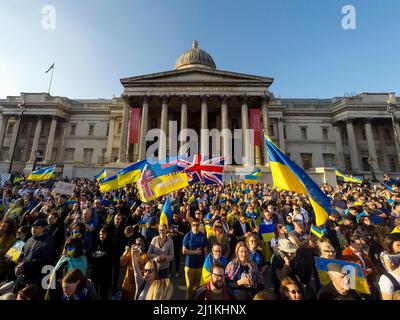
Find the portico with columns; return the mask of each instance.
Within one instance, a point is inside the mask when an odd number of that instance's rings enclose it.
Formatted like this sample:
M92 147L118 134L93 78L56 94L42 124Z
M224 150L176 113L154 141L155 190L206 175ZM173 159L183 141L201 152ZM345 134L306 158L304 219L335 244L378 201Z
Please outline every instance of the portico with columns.
M362 93L349 97L338 97L325 99L277 98L269 91L274 79L269 77L219 70L212 57L198 46L196 40L190 49L179 56L172 70L120 79L123 89L122 95L108 99L73 99L41 93L23 93L0 100L0 174L8 172L11 156L15 147L12 171L30 173L35 163L41 167L57 163L57 171L66 177L92 177L106 167L108 176L132 163L145 158L155 142L159 142L159 149L155 160L162 159L177 152L189 142L186 133L196 133L197 141L189 140L198 150L191 149L191 154L200 153L210 156L224 156L228 180L231 172L244 173L253 168L252 164L262 169L264 181L272 182L265 145L254 145L254 141L237 129L252 129L254 124L251 120L252 110L258 110L256 125L266 132L287 156L305 170L319 182L326 182L327 171L332 178L333 165L344 172L367 177L371 175L369 160L378 178L385 173L395 176L400 174L400 168L394 142L395 138L390 116L386 110L388 93ZM19 105L23 100L26 107L18 132ZM166 136L156 134L152 129L162 129ZM395 119L395 126L400 135L399 120ZM209 136L209 131L217 132L216 141L213 135ZM131 132L136 132L135 140L130 139ZM400 105L400 98L395 98L395 104ZM148 142L145 137L153 133Z

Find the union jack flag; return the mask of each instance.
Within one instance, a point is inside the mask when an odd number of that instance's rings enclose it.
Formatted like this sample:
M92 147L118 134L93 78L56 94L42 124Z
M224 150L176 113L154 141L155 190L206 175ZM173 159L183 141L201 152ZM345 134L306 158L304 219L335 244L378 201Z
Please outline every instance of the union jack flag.
M218 157L207 160L204 160L202 154L195 154L192 162L188 160L178 159L178 167L182 168L182 171L187 173L190 183L199 182L205 184L218 184L223 185L223 177L224 165L225 157Z
M153 196L153 192L151 188L151 184L154 178L153 173L149 166L150 165L146 165L142 173L140 178L137 182L138 187L142 190L143 197L147 199Z

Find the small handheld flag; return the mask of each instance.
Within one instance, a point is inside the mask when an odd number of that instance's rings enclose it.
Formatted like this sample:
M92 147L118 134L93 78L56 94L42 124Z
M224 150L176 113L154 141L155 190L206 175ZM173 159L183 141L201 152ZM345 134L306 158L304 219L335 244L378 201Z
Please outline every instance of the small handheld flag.
M172 216L172 210L170 197L167 197L166 201L163 207L160 217L160 225L163 224L164 224L168 227L170 223Z
M244 182L250 184L254 184L258 182L262 176L262 173L260 169L256 169L250 174L245 176Z
M310 231L312 233L318 237L318 238L322 238L324 235L324 231L321 229L313 225L312 224Z
M105 167L102 171L95 176L95 180L98 181L99 181L107 176L106 174L106 170Z
M56 165L55 165L48 167L44 168L34 171L30 174L28 176L26 179L26 180L35 181L43 181L48 180L54 177L53 173L56 167Z

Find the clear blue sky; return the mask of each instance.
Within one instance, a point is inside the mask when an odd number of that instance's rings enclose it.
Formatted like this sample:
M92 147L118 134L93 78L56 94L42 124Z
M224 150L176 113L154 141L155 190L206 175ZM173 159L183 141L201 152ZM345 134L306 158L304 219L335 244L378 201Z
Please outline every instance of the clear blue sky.
M0 98L25 92L47 92L50 75L43 72L56 61L52 94L76 98L109 98L122 92L120 78L162 71L171 70L177 57L191 46L192 40L197 39L201 48L213 56L218 69L268 76L275 78L271 91L277 96L292 98L329 98L351 92L400 92L400 0L272 0L249 1L215 0L121 0L115 1L93 0L45 0L0 0ZM341 27L342 7L351 3L356 9L356 30L345 30ZM56 12L56 30L44 30L41 25L42 17L42 5L54 5Z

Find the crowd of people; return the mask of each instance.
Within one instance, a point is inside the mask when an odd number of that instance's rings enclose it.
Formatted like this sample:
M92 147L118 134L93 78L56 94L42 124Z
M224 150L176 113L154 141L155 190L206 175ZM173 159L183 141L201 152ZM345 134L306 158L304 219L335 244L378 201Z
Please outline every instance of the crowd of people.
M400 298L400 187L400 181L385 177L381 183L365 181L361 184L340 182L335 186L324 184L320 187L331 200L332 212L323 228L324 234L319 237L309 230L316 220L310 201L306 196L275 188L265 183L247 184L236 182L222 186L195 184L170 194L173 215L168 225L158 223L166 196L149 203L141 203L134 184L111 192L101 193L97 182L81 178L64 180L76 185L74 194L66 196L52 192L55 181L35 182L21 180L14 183L6 182L0 189L0 300L167 300L174 297L176 279L185 276L186 299L208 300L395 300ZM330 263L327 270L328 282L322 283L315 262L316 257L353 262L360 264L371 294L361 293L352 287L349 275L337 264ZM22 251L16 262L6 255L18 240L24 243ZM273 236L266 240L261 231L266 225L272 228Z

